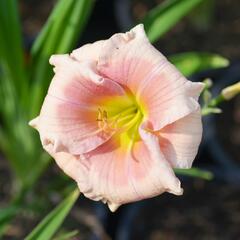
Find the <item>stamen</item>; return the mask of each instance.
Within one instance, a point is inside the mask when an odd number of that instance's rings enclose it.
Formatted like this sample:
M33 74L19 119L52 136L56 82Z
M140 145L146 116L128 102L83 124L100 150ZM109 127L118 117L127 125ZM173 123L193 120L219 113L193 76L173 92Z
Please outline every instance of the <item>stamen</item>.
M109 118L109 115L107 111L100 108L98 108L98 115L97 119L99 128L107 132L111 131L115 131L122 132L127 131L135 125L141 119L142 115L140 110L135 106L130 106L130 107Z
M98 110L98 115L97 119L98 123L98 127L104 131L109 131L108 126L107 117L107 113L104 109L103 112L99 107Z
M137 103L131 98L125 98L119 97L115 99L109 99L109 101L103 102L98 109L97 118L96 120L98 123L99 130L106 133L113 132L125 135L126 138L137 139L138 134L135 134L140 124L142 120L143 115L141 110ZM137 137L133 137L134 133Z

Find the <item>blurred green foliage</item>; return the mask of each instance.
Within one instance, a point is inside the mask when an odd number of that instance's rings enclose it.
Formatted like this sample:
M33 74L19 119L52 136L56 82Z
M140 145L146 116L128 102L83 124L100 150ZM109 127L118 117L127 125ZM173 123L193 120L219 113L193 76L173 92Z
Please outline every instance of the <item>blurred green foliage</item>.
M24 61L24 50L23 50L17 2L16 0L2 0L0 3L0 32L1 38L0 49L1 83L0 94L1 100L5 103L0 106L1 125L0 134L0 147L9 160L17 178L18 189L26 189L32 186L32 185L41 174L51 158L47 154L43 152L39 140L35 131L28 127L28 121L39 113L40 107L46 92L53 73L48 61L51 55L55 53L65 53L74 47L86 23L92 8L94 1L84 0L79 1L73 0L59 0L46 23L35 42L32 48L29 62Z
M52 239L52 237L61 225L71 209L77 199L79 195L79 190L77 189L70 193L68 197L64 200L53 210L49 213L25 239L28 240L48 240ZM67 237L69 238L69 236L72 237L72 233L69 235L68 233Z
M221 68L226 67L229 65L229 61L225 58L219 55L215 54L206 53L200 52L202 53L196 52L188 52L186 53L182 53L170 56L169 59L185 76L190 76L199 72L202 71L212 68Z
M24 197L25 193L32 187L49 163L50 156L43 151L39 139L36 132L28 126L29 120L37 115L53 74L52 69L47 61L53 53L68 53L75 45L87 22L94 4L94 0L58 0L48 20L33 45L30 56L30 61L26 61L22 40L21 29L17 0L0 0L0 7L0 97L1 101L0 108L0 149L4 154L10 163L15 179L12 191L14 208L10 206L1 213L0 231L9 219L17 213L18 205Z
M160 4L155 8L150 11L144 18L143 21L145 28L147 34L151 42L155 42L157 40L162 36L169 30L180 20L185 16L193 9L203 2L208 1L208 0L167 0Z

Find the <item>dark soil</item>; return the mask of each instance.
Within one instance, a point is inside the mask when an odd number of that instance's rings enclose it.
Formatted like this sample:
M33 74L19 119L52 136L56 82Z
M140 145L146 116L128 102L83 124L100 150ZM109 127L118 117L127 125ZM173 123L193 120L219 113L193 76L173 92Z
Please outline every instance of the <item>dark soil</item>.
M1 207L5 207L4 204L5 202L6 204L9 200L9 196L10 194L9 190L11 189L11 176L9 170L8 172L9 166L9 164L8 163L0 153L0 209Z
M147 201L145 205L138 212L134 219L130 228L131 234L132 232L130 239L155 240L189 240L193 239L197 240L201 240L205 239L210 240L234 240L240 238L240 206L239 201L240 189L233 186L211 182L204 182L196 180L189 184L184 184L185 191L183 197L173 197L168 194Z
M24 203L24 207L20 212L13 220L10 224L4 237L4 240L21 240L30 233L37 224L54 208L60 203L66 194L66 188L74 183L66 177L56 165L51 165L38 182L32 191L27 194ZM75 230L79 230L74 239L88 240L95 236L103 240L110 240L102 225L97 218L95 214L95 202L92 201L80 195L80 196L71 212L64 222L64 223L57 235ZM0 188L0 193L2 198L0 198L0 209L7 207L10 200L9 192L10 186L3 181L4 175L0 173L0 183L3 183L3 188ZM6 175L9 171L7 164L0 164L0 170ZM0 163L7 163L6 159L1 159ZM8 189L4 189L7 187L8 185Z
M225 113L215 117L216 121L217 136L218 135L219 136L219 140L221 145L226 147L226 151L229 153L233 160L240 164L240 96L237 96L235 99L229 102L226 102L221 105L221 108L223 111Z
M31 40L35 39L37 35L40 31L43 25L46 21L50 12L54 5L56 1L57 0L42 0L38 1L34 0L20 0L19 2L19 6L21 18L21 22L23 27L23 32L25 36L25 41L28 40L27 44L31 44Z

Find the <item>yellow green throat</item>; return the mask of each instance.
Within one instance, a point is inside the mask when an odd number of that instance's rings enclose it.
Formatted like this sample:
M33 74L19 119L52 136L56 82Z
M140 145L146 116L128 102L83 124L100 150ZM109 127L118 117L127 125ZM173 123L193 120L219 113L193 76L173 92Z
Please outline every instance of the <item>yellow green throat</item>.
M101 103L98 109L97 118L99 128L105 131L116 131L120 136L121 145L125 145L128 146L135 141L139 140L138 128L142 121L144 116L142 109L132 96L128 95L123 96L105 98Z

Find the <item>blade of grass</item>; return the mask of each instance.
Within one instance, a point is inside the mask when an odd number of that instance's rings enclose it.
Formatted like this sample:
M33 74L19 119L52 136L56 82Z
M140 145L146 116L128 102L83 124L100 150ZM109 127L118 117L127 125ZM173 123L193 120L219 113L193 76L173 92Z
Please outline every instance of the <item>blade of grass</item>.
M50 31L45 40L43 46L41 53L44 55L48 55L51 54L56 51L58 44L63 40L61 40L65 31L69 24L71 24L71 17L74 11L75 5L75 1L77 0L60 0L59 4L60 4L62 10L58 12L55 15L52 21L51 31Z
M185 76L189 76L198 72L209 69L214 68L218 68L227 67L229 64L229 60L219 55L215 54L208 53L192 52L185 52L187 53L182 53L170 56L169 59Z
M9 223L15 215L19 212L19 208L13 205L14 206L10 206L4 209L0 209L0 238L1 238L5 231Z
M0 226L3 226L6 221L7 223L9 219L16 214L16 213L19 209L19 208L13 205L3 209L0 209Z
M0 63L1 76L0 87L0 97L4 104L1 104L0 111L1 122L3 131L1 131L1 149L5 155L15 173L20 181L27 173L23 171L28 165L28 157L24 153L25 133L22 138L20 138L19 125L20 113L24 112L24 99L26 98L27 86L27 80L25 72L24 60L22 42L20 24L18 9L18 5L16 0L2 0L0 3Z
M47 89L50 80L52 76L52 68L49 64L48 61L51 55L55 53L66 53L72 49L83 30L87 20L89 16L95 0L83 0L79 1L73 0L60 0L55 8L63 10L53 12L53 17L50 16L49 20L46 26L47 29L52 29L49 31L46 30L39 36L41 40L37 41L37 45L34 45L32 53L35 60L33 63L34 67L34 70L32 74L33 82L32 87L30 116L33 117L39 112L40 106Z
M4 104L1 104L0 109L0 113L2 122L6 131L9 130L9 127L13 121L15 113L16 107L16 92L10 80L9 82L9 77L5 76L7 75L5 70L7 70L5 67L1 69L4 69L4 77L1 77L0 87L0 91L1 99L2 100Z
M183 175L191 177L201 178L205 180L212 180L214 176L213 175L210 171L200 170L202 169L196 168L192 168L190 169L174 169L174 171L176 174Z
M73 231L65 233L62 234L62 232L60 236L60 233L58 237L57 235L53 240L66 240L73 239L73 237L74 237L80 232L77 230L73 230Z
M64 14L66 11L69 5L68 5L67 6L65 1L60 1L53 9L47 21L39 34L34 42L34 43L31 49L31 54L33 58L36 58L41 51L49 37L51 31L54 25L54 21L56 21L56 18L62 13ZM70 3L71 5L71 1L68 1L68 4Z
M207 0L168 0L159 5L155 8L150 11L144 18L142 22L144 23L145 29L148 36L151 42L154 42L162 36L169 30L182 18L186 15L195 7L200 3Z
M8 59L4 61L4 82L1 81L0 86L0 94L5 103L0 108L0 115L4 120L4 128L8 141L8 143L11 142L11 146L5 148L4 153L13 169L17 177L16 183L19 183L22 187L24 189L31 187L49 163L50 158L47 154L43 154L40 145L40 140L36 141L36 133L27 126L29 118L25 113L19 104L19 99L10 80L17 77L8 75L8 69L13 69L11 61ZM37 93L39 92L39 103L43 99L43 95L40 94L45 91L52 74L52 70L48 62L50 55L56 51L60 43L61 35L66 29L70 28L72 21L79 21L78 25L81 25L81 15L84 15L85 22L87 18L86 14L90 11L89 7L94 1L62 0L60 0L54 9L49 20L44 29L46 29L39 37L40 40L33 47L33 57L34 63L33 67L34 71L33 77L29 76L34 80L33 84ZM72 30L66 33L71 35L65 40L62 48L70 48L76 40L78 36L78 26ZM28 94L25 98L30 106L38 113L40 106L36 109L32 99ZM4 44L0 44L0 58L1 62L4 57L1 53L2 52L8 56L6 49ZM0 2L1 9L5 9L9 3L5 0ZM7 18L5 11L1 11L0 17ZM34 88L32 89L30 93L34 92ZM1 43L3 39L1 37L0 42ZM6 38L4 42L8 42ZM28 105L28 112L30 108ZM78 20L76 17L78 14ZM82 29L84 25L82 24Z
M35 228L25 239L26 240L50 240L59 228L68 214L72 207L76 201L79 195L80 194L78 189L76 189L62 202L52 211L38 224Z
M16 0L2 0L0 3L0 28L1 42L0 53L3 59L7 65L11 76L8 80L13 82L19 96L24 96L27 92L27 82L26 73L24 67L24 58L23 51L21 34L20 21L18 11L18 5ZM20 102L22 98L20 97Z
M0 128L0 149L4 149L2 150L6 151L8 143L8 142L3 129L2 128L1 126Z
M86 24L92 9L94 1L90 0L91 1L79 1L79 3L75 3L75 6L69 20L72 23L67 25L63 36L56 51L58 53L67 52L65 51L70 51L74 46L79 37L76 33L75 34L76 30L77 29L79 33L82 33L84 28ZM80 14L81 18L80 20L79 16ZM81 21L81 24L78 23Z

